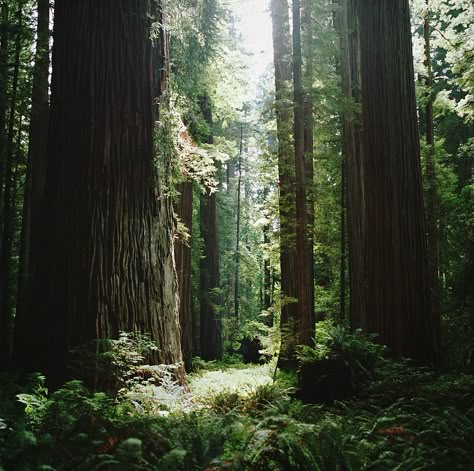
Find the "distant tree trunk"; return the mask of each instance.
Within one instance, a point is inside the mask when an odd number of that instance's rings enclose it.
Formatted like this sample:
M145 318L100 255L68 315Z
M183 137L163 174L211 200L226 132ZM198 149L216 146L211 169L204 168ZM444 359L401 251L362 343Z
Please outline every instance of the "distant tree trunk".
M314 79L313 74L314 72L312 55L313 51L313 44L312 3L310 0L304 0L302 4L302 15L301 19L302 37L303 68L304 96L304 148L305 170L305 189L307 204L307 235L308 251L307 255L308 283L308 294L310 315L312 319L310 323L314 326L316 321L314 312L315 294L314 280L315 276L314 267L314 205L315 201L314 188L314 138L313 134L314 130L312 84Z
M296 228L296 200L294 192L295 176L295 167L294 154L291 142L291 120L290 89L292 77L288 1L284 0L271 0L271 12L273 27L274 62L275 72L276 112L277 123L278 151L279 191L280 239L281 291L282 295L281 322L282 339L278 363L280 367L286 367L291 365L294 353L297 317L296 302L296 242L295 238Z
M266 324L271 327L273 326L273 313L268 311L272 306L272 269L270 260L270 256L264 253L263 264L263 302L262 309L268 312L269 314L265 319ZM269 236L271 228L269 223L263 226L263 242L266 250L268 250L270 242L270 238ZM269 188L265 184L263 191L263 202L266 203L268 196Z
M56 3L53 57L53 71L48 149L48 166L43 227L32 227L33 238L37 230L42 240L42 252L30 254L35 259L32 283L33 288L28 307L30 319L29 328L19 333L17 351L20 364L29 370L43 371L54 386L68 378L66 367L68 350L94 339L114 338L121 330L148 332L159 347L149 360L159 363L178 363L182 361L178 318L176 275L173 263L172 224L171 202L161 192L159 174L157 191L154 164L153 129L153 78L149 12L146 3L140 0L65 0Z
M365 269L366 263L365 232L365 208L363 180L364 176L360 134L360 114L355 107L361 102L360 89L360 57L359 28L357 10L359 0L341 0L340 6L339 21L341 52L341 69L343 93L348 100L343 117L343 148L345 173L347 224L348 231L350 303L349 314L351 326L367 325L367 290Z
M27 315L24 311L29 288L30 272L35 270L30 266L30 252L34 243L31 239L31 232L32 219L35 219L34 225L41 225L41 202L44 198L47 156L46 152L48 128L49 108L49 99L48 95L49 85L48 81L49 73L49 21L50 15L49 0L38 0L37 21L37 34L35 64L33 74L33 84L28 149L28 159L25 184L21 239L17 307L15 324L18 329L28 328L26 319ZM39 251L42 247L35 247L34 251ZM27 325L21 325L24 320Z
M314 334L314 312L310 300L309 278L312 271L308 259L309 252L308 229L308 215L306 193L305 138L304 116L305 104L302 77L301 25L301 11L300 0L293 0L292 6L293 32L293 69L294 91L294 140L296 187L296 214L297 218L296 233L296 269L297 295L298 343L312 346Z
M9 18L9 1L3 0L1 7L1 20L0 43L0 234L3 224L3 193L4 179L6 168L5 150L6 144L6 135L5 131L8 88L8 64ZM1 239L0 241L0 251L1 249Z
M226 294L226 316L229 320L235 313L234 302L235 278L235 270L227 269ZM227 194L229 198L233 201L235 193L234 182L236 162L234 158L227 161L226 170ZM233 238L233 234L230 230L227 234L226 245L226 250L230 253L234 250L235 242Z
M348 115L347 111L340 114L343 131L343 136L340 168L341 174L340 201L340 268L339 272L340 276L339 305L339 322L344 325L346 321L346 214L346 154L345 150L346 146L344 140L345 136L346 122ZM333 13L333 25L339 36L340 48L340 56L336 57L336 73L341 76L343 92L346 98L352 98L350 88L346 82L350 82L347 72L350 68L348 49L348 22L347 13L348 8L345 0L332 0L332 4L336 7ZM344 59L345 65L341 65Z
M200 302L200 347L201 357L206 360L220 359L222 355L221 320L220 315L217 311L219 295L215 292L219 287L219 254L217 234L217 201L216 194L206 190L206 194L200 196L200 228L203 241L203 257L200 264L200 281L201 285ZM206 121L212 129L212 109L207 96L201 98L201 110ZM212 130L208 137L208 145L213 143Z
M426 222L429 264L432 294L434 325L436 329L436 334L439 338L440 295L439 262L439 234L438 225L439 211L436 170L434 140L433 107L433 82L430 39L431 31L429 15L429 0L425 0L426 7L424 21L424 48L426 75L425 84L427 88L427 101L425 109L425 119L427 152L425 158L425 175L427 186L425 197Z
M241 213L241 197L242 175L242 165L243 143L243 126L241 123L240 130L240 148L238 160L238 170L237 195L237 205L236 238L235 267L234 302L234 315L235 319L239 320L239 294L240 260L240 235Z
M343 153L341 161L341 201L340 224L340 323L343 324L346 322L346 181L345 158Z
M13 177L15 164L14 160L15 148L15 121L17 104L20 58L22 46L22 25L23 19L21 0L18 4L17 17L17 34L16 34L11 96L8 129L5 169L5 188L3 198L3 225L0 264L0 299L1 321L1 335L0 339L1 351L1 360L8 365L11 358L11 336L13 325L12 298L13 281L11 269L13 240L13 230L15 203L12 196L15 183Z
M412 49L408 0L397 2L390 0L361 0L359 9L363 124L362 132L366 242L367 252L367 318L354 325L379 334L378 341L389 346L395 354L409 357L422 363L435 359L437 348L435 331L433 323L424 217L414 83Z
M178 279L180 306L181 341L184 363L187 372L191 371L192 367L193 337L193 328L194 322L192 308L192 291L191 268L191 239L185 240L181 239L175 242L175 256ZM177 190L180 193L179 200L175 208L177 214L181 222L186 228L189 234L192 235L193 195L193 181L187 181L178 185Z

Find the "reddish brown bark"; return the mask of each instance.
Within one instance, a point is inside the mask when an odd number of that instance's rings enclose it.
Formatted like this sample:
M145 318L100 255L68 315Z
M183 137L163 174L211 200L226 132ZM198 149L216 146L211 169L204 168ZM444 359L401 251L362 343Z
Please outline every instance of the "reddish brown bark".
M279 361L279 366L286 366L290 364L294 352L297 317L296 302L296 269L295 265L296 243L295 235L296 231L296 202L294 190L295 178L295 166L294 153L290 137L292 129L291 119L290 90L292 74L291 69L291 57L288 0L271 0L271 11L273 30L276 106L278 150L279 194L280 237L280 261L282 304L281 311L281 325L282 337Z
M433 320L436 330L436 335L439 340L439 331L440 303L441 287L439 275L439 231L438 227L439 211L439 204L435 155L434 123L433 116L433 79L431 55L431 42L430 38L431 32L429 9L429 0L425 0L426 9L425 14L423 31L424 35L424 48L426 73L425 84L427 88L427 101L424 112L425 118L425 139L427 144L425 159L425 177L427 189L425 195L425 208L428 250L429 266L431 282L433 309Z
M367 314L366 310L367 292L365 269L366 262L365 247L365 210L363 181L364 175L362 164L360 133L360 114L357 107L361 100L360 91L360 59L359 28L357 10L358 0L341 0L340 11L338 16L340 33L341 51L341 69L343 93L348 100L343 115L343 144L346 196L345 200L347 213L350 303L349 312L351 326L365 325Z
M175 258L179 290L179 304L181 335L181 342L182 350L186 371L191 371L192 367L193 339L193 328L194 322L192 308L192 291L191 268L191 239L184 239L180 238L175 243ZM178 185L177 190L179 194L179 200L175 206L175 210L181 222L186 228L190 236L192 233L193 197L193 181L187 181Z
M301 24L301 8L299 0L293 0L292 8L293 28L293 72L294 94L294 141L296 188L296 215L297 219L296 230L296 270L297 315L298 343L306 345L313 345L314 329L314 301L310 299L312 292L310 288L312 271L310 256L310 248L308 234L308 217L306 183L307 166L305 162L305 127L304 120L305 104L302 76Z
M304 0L302 3L302 16L301 20L302 36L303 69L304 97L304 147L305 169L305 188L307 203L307 229L308 251L307 257L308 275L308 288L309 307L312 318L313 326L315 323L315 314L314 310L315 298L315 291L314 280L315 276L314 267L314 205L315 201L314 182L314 139L313 94L312 84L314 79L313 55L313 44L312 3L310 0Z
M379 341L389 346L395 354L407 356L421 362L432 361L436 356L437 348L435 331L433 323L422 193L418 130L417 123L409 8L408 0L397 2L390 0L360 0L359 18L360 30L362 113L363 119L362 133L365 218L367 305L367 319L356 319L356 325L379 334Z
M219 297L216 291L219 287L219 253L217 227L217 201L216 194L207 189L205 194L201 194L200 203L200 229L203 242L203 255L200 265L200 354L203 359L208 360L220 359L222 355L221 315L217 310L219 304ZM212 126L213 122L211 105L207 96L203 96L200 104L203 115L211 130L208 136L207 143L212 145L213 139Z
M97 338L114 338L120 330L148 332L159 347L150 360L168 364L182 361L178 320L176 275L173 264L171 231L172 213L170 201L156 190L153 139L153 85L152 52L147 4L141 0L66 0L56 3L54 36L51 111L48 146L48 167L43 225L31 228L42 239L42 253L31 253L35 259L34 288L29 306L30 329L20 335L20 346L28 346L27 354L20 356L24 367L45 372L53 385L67 378L66 362L69 349Z

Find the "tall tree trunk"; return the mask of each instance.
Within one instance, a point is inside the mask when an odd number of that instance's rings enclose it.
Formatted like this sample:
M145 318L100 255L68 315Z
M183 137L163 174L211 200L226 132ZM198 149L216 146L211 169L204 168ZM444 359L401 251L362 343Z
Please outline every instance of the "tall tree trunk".
M120 331L148 332L159 347L149 360L161 363L178 363L182 361L178 318L176 275L173 263L172 224L171 202L156 187L153 139L153 78L149 12L146 3L140 0L65 0L56 3L55 16L51 110L48 144L48 166L43 227L32 227L32 237L38 231L43 247L42 253L32 253L37 268L32 280L33 289L28 307L30 328L19 333L18 354L20 362L26 369L44 371L54 386L67 379L66 362L69 349L82 345L90 340L116 337Z
M273 312L269 312L272 305L272 276L270 254L264 254L263 263L263 304L262 309L269 314L265 318L266 324L271 327L273 326ZM266 250L269 249L270 240L270 236L269 236L271 228L269 223L263 226L263 242ZM265 185L263 191L263 204L267 201L269 189L267 185Z
M235 263L234 304L234 315L235 319L239 320L239 299L240 255L240 236L241 214L241 198L242 176L242 165L243 143L243 126L241 123L240 130L240 148L238 160L238 171L237 194L237 203L236 226L236 240Z
M343 94L348 99L343 118L343 148L346 182L346 194L348 239L350 304L349 313L351 327L367 325L367 290L365 269L366 263L365 228L365 208L363 180L364 174L361 149L360 128L360 114L356 106L361 103L360 88L360 57L359 28L357 11L359 0L340 0L339 26L341 49L341 67Z
M193 337L193 329L194 323L192 307L191 252L191 239L186 240L182 239L175 242L175 257L178 280L180 305L180 311L181 341L183 356L186 371L191 371L192 367ZM190 236L192 235L193 205L193 183L190 179L178 185L177 190L180 194L178 203L175 208L177 214L181 222L186 228Z
M307 276L308 306L311 318L311 325L314 326L316 321L314 312L315 294L314 280L315 276L314 267L314 205L315 201L314 192L314 138L313 133L314 129L312 84L314 79L313 74L314 71L312 54L313 52L313 44L312 3L310 0L303 0L301 9L302 15L301 19L302 39L303 74L304 92L304 114L303 118L304 134L305 187L307 214L307 266L308 272Z
M297 218L296 233L296 271L297 295L298 343L312 346L314 334L314 313L309 290L311 269L308 258L309 253L308 228L308 217L306 193L306 182L304 117L305 105L302 77L301 25L301 11L300 0L293 0L292 8L293 26L293 69L294 91L294 140L296 187L296 214Z
M13 176L15 164L14 160L15 144L15 121L17 104L20 58L22 46L22 25L23 19L21 0L18 4L17 17L17 31L15 43L15 50L9 118L5 168L5 189L3 197L3 225L0 264L0 286L1 334L0 339L1 359L5 364L9 364L11 355L11 335L13 326L12 297L12 276L11 269L13 238L14 210L15 206L12 196L14 185Z
M8 83L9 79L8 74L8 62L9 58L8 53L9 29L9 0L3 0L1 7L0 55L0 234L3 226L3 195L4 179L6 168L6 159L5 150L7 141L5 132L8 89ZM0 251L1 249L1 240L0 242Z
M20 256L18 296L15 324L18 329L28 328L27 315L25 311L25 304L28 296L30 273L35 270L30 265L30 252L34 244L31 238L31 233L32 218L35 226L41 224L41 203L44 197L46 173L47 156L46 152L48 128L49 106L49 98L48 94L49 86L48 80L49 74L49 21L50 15L49 0L38 0L37 19L37 33L35 62L33 74L33 82L29 136L28 159L24 195ZM40 245L33 250L38 251L42 249ZM21 324L26 321L26 325Z
M297 311L295 301L297 297L296 288L296 242L295 238L296 228L296 200L294 192L295 176L295 165L294 154L291 141L291 96L290 91L292 74L291 69L291 57L288 0L271 0L271 11L273 30L276 106L278 149L279 192L281 290L282 296L281 319L281 330L282 336L280 354L278 363L280 367L286 367L291 365L297 340L296 336Z
M225 303L226 307L226 316L229 320L235 313L234 301L235 281L235 270L228 269L227 272ZM234 187L235 181L235 172L236 162L234 158L227 161L226 170L227 194L228 197L232 202L236 191ZM234 250L235 244L233 236L236 235L232 231L228 231L225 245L226 247L226 251L230 253Z
M201 285L200 302L200 349L201 357L206 360L220 359L222 355L221 318L217 310L219 303L219 297L216 291L219 287L219 252L217 234L217 201L216 194L207 189L205 194L201 194L200 207L200 228L203 241L203 257L200 264L200 281ZM208 97L202 97L200 105L204 118L212 130L212 111ZM211 131L208 137L208 144L213 144L213 135Z
M437 349L435 330L433 324L427 251L426 243L414 82L412 50L408 0L397 2L390 0L361 0L359 9L363 124L362 138L363 152L365 218L367 257L367 322L358 326L379 334L379 341L389 346L394 354L407 356L421 362L431 361L435 358Z
M343 324L346 322L346 168L344 152L341 159L341 194L340 198L341 202L340 223L340 323Z
M425 119L426 135L425 135L427 150L425 157L425 175L427 186L425 197L426 225L427 235L429 266L431 282L434 325L436 329L436 334L439 338L440 294L439 265L439 234L438 225L439 211L436 166L435 159L433 111L433 81L430 38L431 32L429 13L429 0L425 0L426 6L424 20L424 64L426 68L426 77L425 84L427 88L427 100L425 110Z

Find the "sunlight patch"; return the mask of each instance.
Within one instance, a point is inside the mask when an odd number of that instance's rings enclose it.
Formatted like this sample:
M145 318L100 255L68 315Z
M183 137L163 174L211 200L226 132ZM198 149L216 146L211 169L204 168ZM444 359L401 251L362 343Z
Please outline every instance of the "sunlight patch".
M193 397L197 400L205 400L212 396L224 392L237 394L242 397L247 397L256 391L258 387L272 383L272 377L273 369L270 364L259 366L255 366L243 369L237 368L231 368L225 371L220 370L216 371L209 371L195 376L191 375L189 378L189 384Z

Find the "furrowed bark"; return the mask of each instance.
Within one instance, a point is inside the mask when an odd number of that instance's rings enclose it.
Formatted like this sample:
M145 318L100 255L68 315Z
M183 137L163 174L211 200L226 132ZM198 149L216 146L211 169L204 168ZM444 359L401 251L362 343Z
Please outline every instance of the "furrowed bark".
M163 195L160 183L165 177L163 170L167 165L162 161L157 180L154 165L153 66L148 3L141 0L66 0L56 3L55 16L52 84L44 220L42 226L32 227L32 237L39 236L43 251L31 254L36 271L32 275L33 290L28 308L31 317L29 330L19 335L20 362L26 369L44 371L53 385L58 385L68 377L66 367L69 350L93 339L115 338L120 331L137 331L149 333L159 348L149 360L158 363L178 363L182 361L177 306L177 286L173 258L171 201ZM27 346L27 354L21 354L21 348ZM177 373L183 381L183 370Z
M408 0L397 2L389 0L361 0L359 8L363 128L362 133L364 184L366 261L367 285L367 320L359 325L370 332L378 333L380 342L389 346L395 355L404 355L420 362L428 362L436 359L437 345L433 322L422 191L418 132L413 74L413 62Z

